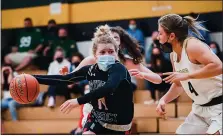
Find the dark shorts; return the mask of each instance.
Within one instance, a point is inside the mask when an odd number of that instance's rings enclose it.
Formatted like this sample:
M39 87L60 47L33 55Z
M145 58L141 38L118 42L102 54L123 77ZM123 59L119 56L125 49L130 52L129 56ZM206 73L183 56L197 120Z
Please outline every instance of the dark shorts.
M89 131L93 132L97 135L129 135L131 134L131 130L127 131L116 131L104 128L95 118L95 117L90 114L89 114L88 118L83 128L83 132Z

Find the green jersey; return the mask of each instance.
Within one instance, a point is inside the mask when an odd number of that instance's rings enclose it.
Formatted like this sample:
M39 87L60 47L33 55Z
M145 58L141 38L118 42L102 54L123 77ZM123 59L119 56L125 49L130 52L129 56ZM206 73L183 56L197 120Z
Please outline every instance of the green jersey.
M37 46L43 42L43 37L42 39L41 31L38 29L34 29L32 30L28 30L30 31L24 30L22 30L19 34L17 40L18 48L19 52L26 52L30 50L34 50Z
M61 39L54 41L54 42L51 47L54 53L55 51L55 49L59 47L63 49L65 54L65 57L71 57L72 53L74 53L78 52L78 49L76 45L75 41L68 39L62 40Z

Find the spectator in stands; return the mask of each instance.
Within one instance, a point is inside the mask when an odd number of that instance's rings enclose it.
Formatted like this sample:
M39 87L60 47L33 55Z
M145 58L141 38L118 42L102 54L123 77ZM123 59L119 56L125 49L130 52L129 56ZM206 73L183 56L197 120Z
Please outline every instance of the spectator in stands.
M84 58L84 57L81 53L77 52L78 53L73 53L73 55L71 57L71 66L69 71L72 72L80 63Z
M65 53L66 54L64 54L67 59L69 60L70 56L71 58L72 53L74 53L78 52L78 49L75 41L70 39L68 36L67 30L64 28L60 28L58 31L58 35L59 39L57 40L54 41L56 42L53 42L50 48L53 52L54 52L57 47L59 47L63 49Z
M77 82L73 84L69 85L68 86L69 92L76 94L82 94L83 96L84 92L84 87L87 82L89 81L86 80L82 80L84 81ZM74 53L71 58L71 63L70 70L68 71L72 72L80 63L84 58L84 56L80 53Z
M189 35L190 35L199 39L208 44L210 43L210 36L208 31L200 30L198 30L200 34L201 34L204 39L200 39L193 31L189 29ZM192 13L189 14L189 16L194 17L192 18L196 19L200 16L198 15L197 14L192 12ZM202 24L198 24L201 26L205 28L206 28L204 25L204 23L200 23Z
M17 121L17 113L16 108L20 107L21 105L14 100L12 98L9 91L9 86L12 79L17 75L18 75L18 73L14 71L12 67L9 65L5 65L2 67L1 78L1 85L3 92L3 99L1 101L1 106L2 110L10 109L9 110L13 121Z
M40 30L41 29L33 28L33 26L31 18L25 18L24 23L24 25L25 29L20 31L18 35L17 36L17 45L12 47L12 52L5 56L5 63L14 65L18 66L14 69L17 71L18 71L24 68L36 57L37 57L37 53L40 52L43 46L42 44L43 40Z
M136 21L134 20L130 20L129 23L129 29L127 31L130 35L136 39L140 45L141 46L144 48L144 36L142 31L138 28L137 27Z
M169 71L172 71L172 67L171 62L167 61L166 60L164 56L159 48L155 47L154 49L153 47L151 58L151 65L150 70L154 72L155 73L159 74L161 76L163 75L161 74ZM156 84L150 83L151 87L150 88L152 100L143 102L146 104L151 104L155 102L158 103L158 100L166 93L170 86L170 85L166 83L164 81L160 84ZM159 92L158 93L158 96L156 96L156 92L155 91Z
M71 64L70 63L66 58L65 60L64 52L62 48L57 48L54 55L54 61L50 63L50 65L48 71L48 75L55 75L59 74L59 70L63 67L68 66L66 67L70 67ZM65 96L66 99L70 99L70 92L69 94L67 85L60 85L56 86L49 86L48 93L49 99L48 103L48 107L54 107L55 105L55 96L57 95L61 95Z
M151 62L151 58L152 50L154 47L158 47L159 45L158 46L159 42L158 39L157 41L158 31L154 31L154 33L153 31L151 36L152 42L148 49L148 50L145 55L146 55L146 63L150 64Z
M50 49L50 45L52 45L53 41L58 40L58 28L55 20L52 19L48 21L47 29L45 33L44 31L44 44L49 48L45 48L43 53L45 57L47 55L47 51Z
M53 43L53 41L59 40L58 39L58 28L55 20L52 19L48 21L47 29L46 30L43 35L44 35L44 48L45 46L43 53L43 59L41 59L41 64L42 62L41 69L42 69L46 70L49 66L50 62L52 62L54 53L52 49L51 51L50 48Z
M160 44L158 38L157 40L158 32L159 31L154 31L152 34L151 39L152 37L152 43L149 48L149 49L146 53L146 61L150 66L151 62L151 56L153 48L158 47L159 49ZM166 53L162 52L163 56L164 54L165 59L170 61L170 53Z
M219 43L214 42L210 42L209 47L210 45L211 50L217 55L222 62L223 62L223 53L222 53L218 44Z

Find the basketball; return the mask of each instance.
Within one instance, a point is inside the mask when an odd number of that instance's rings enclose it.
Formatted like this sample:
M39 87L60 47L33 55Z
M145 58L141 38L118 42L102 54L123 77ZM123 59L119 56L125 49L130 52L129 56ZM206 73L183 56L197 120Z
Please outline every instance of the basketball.
M37 80L32 76L27 74L22 74L16 77L10 82L10 86L9 87L10 93L13 99L17 102L21 104L27 104L31 103L35 101L39 93L39 84Z

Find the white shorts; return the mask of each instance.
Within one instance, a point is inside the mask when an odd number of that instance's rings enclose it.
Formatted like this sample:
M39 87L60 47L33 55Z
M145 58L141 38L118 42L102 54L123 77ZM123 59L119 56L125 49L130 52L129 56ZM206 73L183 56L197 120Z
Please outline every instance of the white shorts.
M207 107L203 107L193 104L192 109L192 110L185 120L183 124L180 125L176 131L177 134L213 134L219 131L221 135L222 133L222 104L220 104L212 106Z
M24 58L28 56L31 57L33 60L37 55L33 53L23 52L16 52L14 53L10 53L8 56L11 61L12 61L13 65L18 65L24 60L22 59L26 59Z

